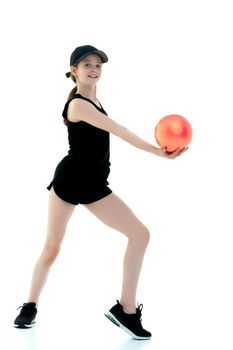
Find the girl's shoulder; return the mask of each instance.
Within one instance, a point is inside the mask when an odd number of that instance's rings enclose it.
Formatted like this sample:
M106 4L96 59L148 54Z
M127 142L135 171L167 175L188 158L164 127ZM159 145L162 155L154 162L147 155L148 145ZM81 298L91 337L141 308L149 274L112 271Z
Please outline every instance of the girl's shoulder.
M101 104L99 106L90 99L86 97L82 96L83 95L76 93L72 98L67 101L65 105L63 110L62 115L64 119L68 120L67 114L69 105L73 100L77 99L81 99L86 101L92 104L97 110L106 115L107 115L106 111L104 109Z

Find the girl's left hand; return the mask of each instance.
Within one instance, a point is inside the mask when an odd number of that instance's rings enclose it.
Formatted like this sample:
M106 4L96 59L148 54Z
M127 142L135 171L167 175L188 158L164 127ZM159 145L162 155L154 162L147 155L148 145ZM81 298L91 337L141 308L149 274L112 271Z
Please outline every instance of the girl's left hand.
M164 150L164 155L165 157L170 159L174 159L181 155L188 150L188 147L183 147L185 148L180 149L182 148L177 148L176 150L172 152L168 152L165 147L163 150Z
M170 159L174 159L181 155L185 152L187 151L188 147L184 147L186 148L178 148L174 151L172 152L168 152L166 148L156 148L156 150L155 154L162 157Z

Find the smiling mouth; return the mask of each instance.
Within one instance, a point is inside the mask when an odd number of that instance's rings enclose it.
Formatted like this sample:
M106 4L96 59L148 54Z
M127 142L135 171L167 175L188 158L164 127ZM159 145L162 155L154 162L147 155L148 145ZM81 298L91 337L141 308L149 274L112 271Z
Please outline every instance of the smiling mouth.
M93 78L97 78L97 76L90 76L90 75L87 77Z

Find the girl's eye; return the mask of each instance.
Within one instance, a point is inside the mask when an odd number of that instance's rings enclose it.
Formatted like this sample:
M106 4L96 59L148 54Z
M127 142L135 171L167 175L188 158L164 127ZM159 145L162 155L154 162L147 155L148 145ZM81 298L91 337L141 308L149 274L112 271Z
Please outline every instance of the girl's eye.
M93 66L89 63L85 63L85 67L90 68ZM100 64L96 64L96 66L94 66L98 69L101 69L102 67L102 65Z

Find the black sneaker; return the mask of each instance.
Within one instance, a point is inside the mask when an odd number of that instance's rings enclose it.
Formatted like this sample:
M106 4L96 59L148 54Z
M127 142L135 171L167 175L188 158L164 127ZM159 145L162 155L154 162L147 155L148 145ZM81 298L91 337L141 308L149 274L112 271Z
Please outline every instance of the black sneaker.
M19 307L20 308L21 308L20 314L17 316L14 322L14 327L19 328L23 328L25 329L30 328L34 325L37 312L36 304L31 302L29 303L24 303L23 306Z
M141 322L141 313L143 306L141 303L136 309L136 313L134 314L128 314L124 312L123 307L119 302L117 299L117 304L112 307L105 315L109 320L110 320L116 325L121 328L129 334L135 339L140 340L147 340L151 338L151 333L143 329Z

